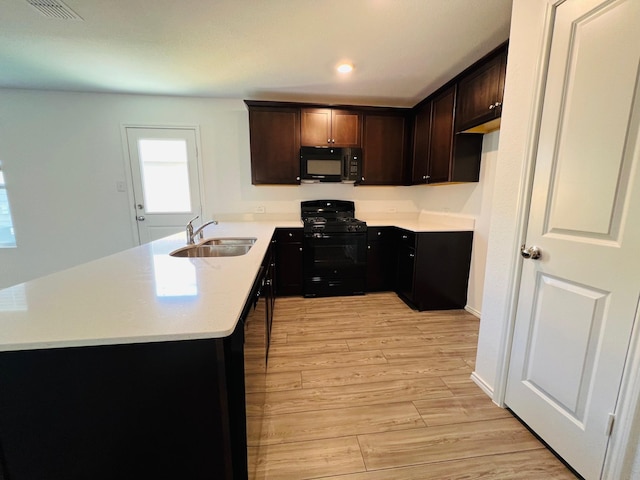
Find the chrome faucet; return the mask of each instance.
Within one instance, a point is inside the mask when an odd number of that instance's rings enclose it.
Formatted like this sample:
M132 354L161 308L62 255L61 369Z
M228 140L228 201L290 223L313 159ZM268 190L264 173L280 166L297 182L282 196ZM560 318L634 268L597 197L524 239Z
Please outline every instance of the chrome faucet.
M205 227L212 224L217 225L219 221L215 220L212 220L203 224L194 231L193 226L193 222L200 217L196 216L189 221L186 227L187 243L190 244L195 244L195 237L199 235L201 240L204 235L203 230Z

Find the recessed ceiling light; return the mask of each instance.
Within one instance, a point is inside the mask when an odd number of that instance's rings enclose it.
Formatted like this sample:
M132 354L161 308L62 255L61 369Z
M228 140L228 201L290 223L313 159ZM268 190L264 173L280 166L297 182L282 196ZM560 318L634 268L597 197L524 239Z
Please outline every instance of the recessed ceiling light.
M347 63L343 63L337 66L337 71L341 73L350 73L353 69L354 68L352 64Z

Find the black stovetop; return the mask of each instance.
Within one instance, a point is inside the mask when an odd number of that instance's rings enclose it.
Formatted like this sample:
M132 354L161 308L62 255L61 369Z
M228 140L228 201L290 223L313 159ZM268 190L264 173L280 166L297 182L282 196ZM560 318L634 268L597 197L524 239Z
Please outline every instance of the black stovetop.
M366 231L366 222L354 218L354 202L341 200L314 200L301 202L301 216L303 223L305 232L311 232L315 233L324 232L352 232L357 233Z

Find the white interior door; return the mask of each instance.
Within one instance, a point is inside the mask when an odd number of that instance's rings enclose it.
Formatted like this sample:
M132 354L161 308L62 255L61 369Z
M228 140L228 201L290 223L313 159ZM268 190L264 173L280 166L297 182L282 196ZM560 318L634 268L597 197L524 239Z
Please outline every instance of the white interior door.
M137 226L140 244L146 243L184 230L187 222L197 215L201 215L201 196L200 192L195 129L126 127Z
M539 136L526 245L540 247L541 258L524 260L506 392L505 403L586 479L600 478L620 384L640 295L640 100L639 85L640 49L640 0L566 0L556 8Z

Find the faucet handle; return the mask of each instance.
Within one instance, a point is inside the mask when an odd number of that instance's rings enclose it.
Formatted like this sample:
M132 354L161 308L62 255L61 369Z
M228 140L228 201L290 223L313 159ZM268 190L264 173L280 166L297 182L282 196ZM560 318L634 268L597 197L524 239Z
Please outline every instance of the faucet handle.
M196 215L195 217L188 222L186 226L187 244L191 244L195 243L193 237L193 224L192 226L193 221L194 221L199 218L199 215Z

